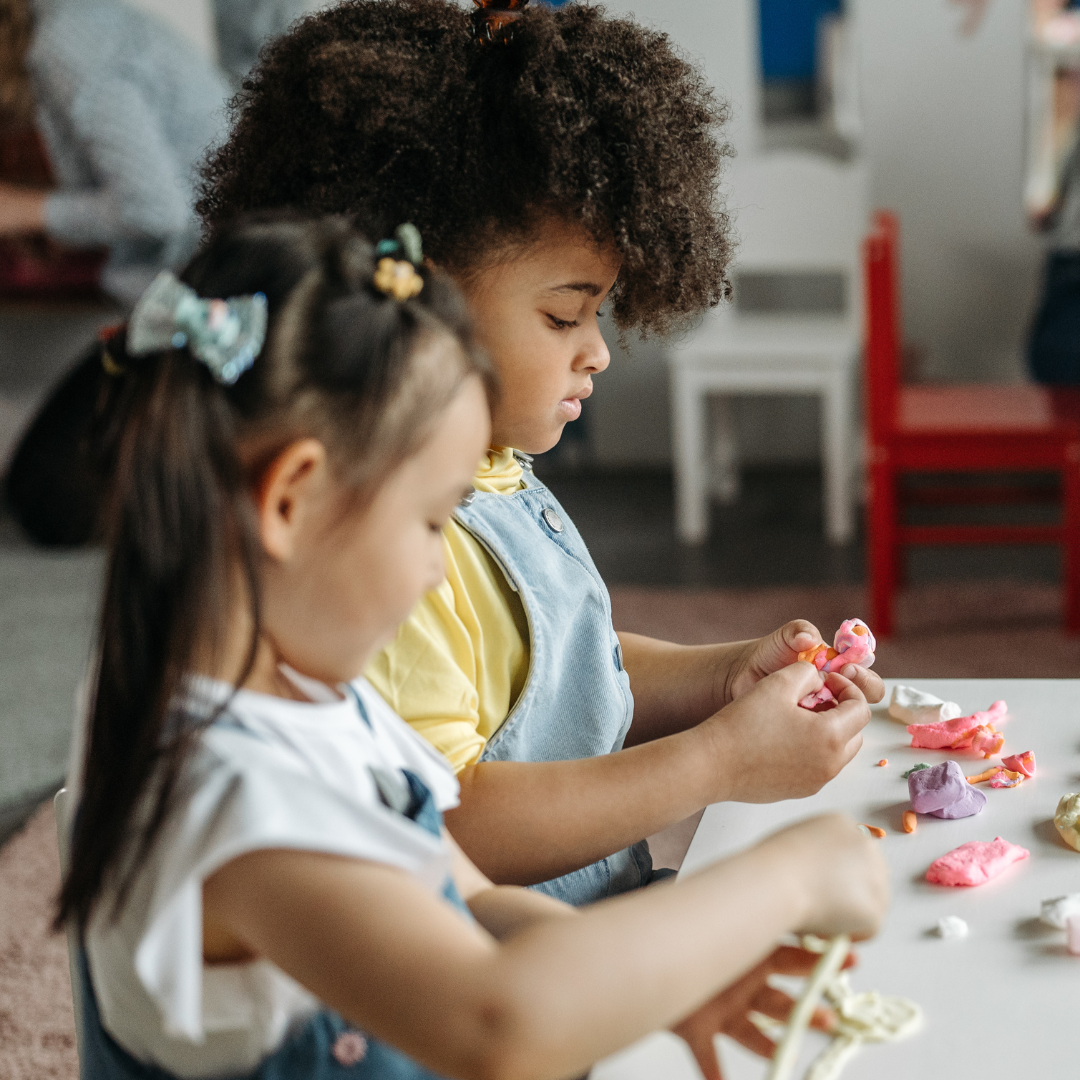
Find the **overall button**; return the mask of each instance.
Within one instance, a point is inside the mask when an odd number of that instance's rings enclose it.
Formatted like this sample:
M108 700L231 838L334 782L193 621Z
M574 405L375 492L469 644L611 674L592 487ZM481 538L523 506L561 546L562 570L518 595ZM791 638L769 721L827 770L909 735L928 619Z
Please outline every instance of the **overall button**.
M564 528L562 520L553 508L549 507L543 510L541 515L546 524L556 533L561 533Z

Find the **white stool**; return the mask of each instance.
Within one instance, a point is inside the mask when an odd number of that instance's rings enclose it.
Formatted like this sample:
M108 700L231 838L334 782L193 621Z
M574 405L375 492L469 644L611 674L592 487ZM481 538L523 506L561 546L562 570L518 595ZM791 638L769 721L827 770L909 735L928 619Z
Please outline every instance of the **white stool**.
M857 450L852 404L855 374L861 354L863 332L861 246L866 220L866 175L859 164L842 163L808 154L778 153L743 162L733 170L729 209L735 215L742 242L734 273L839 273L845 282L843 311L835 315L746 314L726 305L709 314L687 343L671 347L668 353L672 394L677 532L685 543L700 543L707 537L710 465L715 481L712 486L721 499L733 500L738 490L737 449L726 398L739 394L816 394L822 400L822 457L826 534L831 542L846 543L854 533L851 473ZM708 446L707 399L720 396L713 446Z

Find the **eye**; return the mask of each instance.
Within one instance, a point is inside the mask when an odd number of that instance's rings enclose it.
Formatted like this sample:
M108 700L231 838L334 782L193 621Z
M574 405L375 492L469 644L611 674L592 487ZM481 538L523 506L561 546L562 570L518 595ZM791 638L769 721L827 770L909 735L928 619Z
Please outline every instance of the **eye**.
M579 323L577 320L566 320L560 319L550 313L546 315L555 330L561 330L578 327Z

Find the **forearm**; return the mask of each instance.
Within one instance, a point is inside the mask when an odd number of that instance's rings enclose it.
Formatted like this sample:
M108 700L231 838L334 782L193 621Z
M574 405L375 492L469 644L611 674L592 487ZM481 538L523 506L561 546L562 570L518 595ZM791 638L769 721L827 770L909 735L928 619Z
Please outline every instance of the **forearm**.
M497 940L504 940L544 921L575 914L577 909L544 894L513 886L495 886L469 859L444 828L442 835L454 854L454 879L458 891L478 923Z
M800 927L806 907L796 874L775 850L758 847L678 884L653 889L586 908L577 919L546 923L507 942L490 961L493 982L505 999L520 1004L519 1027L506 1042L511 1061L504 1074L521 1078L570 1075L650 1031L671 1026L766 957L783 934ZM566 978L571 964L575 978Z
M634 697L634 719L626 741L627 746L637 745L685 730L701 722L729 703L728 681L733 665L742 658L751 641L701 646L684 646L631 633L619 632L624 662Z
M709 803L725 798L728 781L726 759L716 751L714 729L695 729L601 757L542 763L480 762L461 772L461 806L445 815L449 831L481 871L496 883L526 885L548 880L590 864L675 823Z

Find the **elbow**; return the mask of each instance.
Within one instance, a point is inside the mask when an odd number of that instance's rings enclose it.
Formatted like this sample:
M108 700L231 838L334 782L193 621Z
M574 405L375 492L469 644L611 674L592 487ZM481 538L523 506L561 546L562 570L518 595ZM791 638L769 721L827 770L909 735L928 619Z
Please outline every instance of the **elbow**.
M545 1040L539 1015L544 1011L536 1008L535 996L531 1002L525 994L493 994L478 1008L476 1051L470 1067L465 1070L468 1080L546 1080L563 1073L552 1053L560 1044L560 1040L553 1038L549 1029Z

